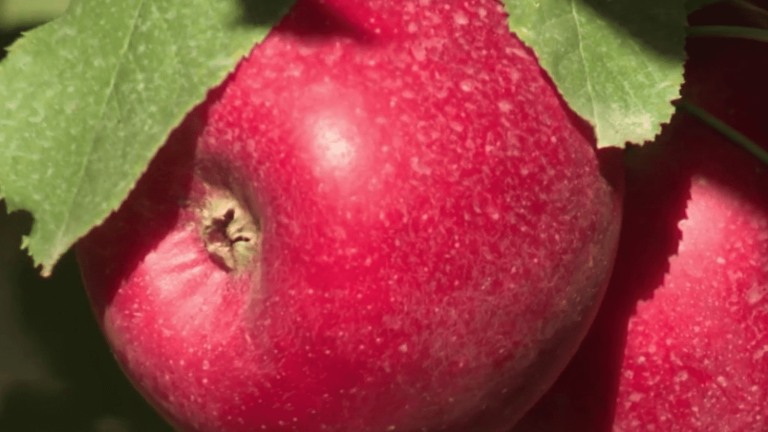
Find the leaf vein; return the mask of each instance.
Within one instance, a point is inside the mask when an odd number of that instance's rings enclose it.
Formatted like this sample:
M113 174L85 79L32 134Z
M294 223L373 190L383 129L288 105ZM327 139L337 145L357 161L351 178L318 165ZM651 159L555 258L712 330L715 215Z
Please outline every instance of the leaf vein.
M597 115L594 91L591 83L588 64L587 65L586 56L584 50L584 42L582 36L582 30L579 23L579 17L576 9L575 0L571 0L571 9L577 32L579 52L581 61L585 74L586 87L589 95L589 103L592 113L592 117L595 124L595 130L597 131L598 139L600 136L600 120Z
M76 198L81 192L84 186L85 173L92 160L93 150L97 144L98 127L91 138L86 156L78 171L77 180L77 185L74 189L68 208L64 216L64 220L56 234L56 239L54 248L54 254L57 255L63 252L62 244L66 244L65 233L70 223L74 210ZM137 5L136 12L132 20L131 27L121 48L117 64L110 80L109 86L106 90L106 97L98 115L99 120L104 118L106 111L111 99L116 97L114 93L118 75L122 69L128 48L133 37L136 32L141 12L147 0L139 0Z

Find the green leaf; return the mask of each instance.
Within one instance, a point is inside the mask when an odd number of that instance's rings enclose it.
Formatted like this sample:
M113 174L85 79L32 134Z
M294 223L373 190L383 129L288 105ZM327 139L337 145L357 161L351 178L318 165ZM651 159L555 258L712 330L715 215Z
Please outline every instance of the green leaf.
M292 0L279 0L254 2L241 0L74 0L64 16L31 32L11 47L9 56L0 66L0 192L5 197L10 211L26 208L36 218L31 233L25 240L29 252L46 276L65 251L121 204L171 131L192 107L203 100L208 89L221 82L253 45L264 38L271 27L290 7Z
M686 13L683 1L669 0L542 0L533 1L503 0L509 13L509 27L527 44L533 48L543 68L548 72L570 107L595 127L599 147L624 145L627 141L638 143L653 139L660 130L660 124L668 121L674 111L670 101L678 97L683 73Z

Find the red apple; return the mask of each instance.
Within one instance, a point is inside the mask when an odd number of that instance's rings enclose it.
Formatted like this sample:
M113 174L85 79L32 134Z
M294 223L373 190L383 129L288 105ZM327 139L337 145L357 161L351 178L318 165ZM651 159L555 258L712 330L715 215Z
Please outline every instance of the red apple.
M643 431L688 432L763 432L768 430L768 168L728 139L689 114L680 111L655 143L643 148L631 148L627 153L626 204L618 257L606 297L593 326L580 349L554 386L513 431L518 432L639 432ZM713 114L768 149L768 44L745 40L701 38L689 40L683 97ZM736 23L728 6L720 6L691 16L691 23Z
M117 359L138 389L178 430L215 432L268 431L501 431L509 428L552 382L574 352L594 314L612 266L620 223L620 171L605 176L621 164L600 166L593 143L585 137L530 51L508 31L501 3L490 0L455 2L403 1L299 0L293 10L222 86L172 136L120 210L78 244L78 256L93 308Z

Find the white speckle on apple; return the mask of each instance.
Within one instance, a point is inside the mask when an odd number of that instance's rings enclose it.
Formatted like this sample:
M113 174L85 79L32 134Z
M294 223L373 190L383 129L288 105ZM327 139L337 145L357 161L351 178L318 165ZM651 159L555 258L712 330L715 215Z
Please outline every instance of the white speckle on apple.
M753 356L754 361L760 360L767 352L768 354L768 345L765 345L761 347L763 348L758 349Z
M454 22L458 25L464 25L468 24L469 20L465 13L461 11L458 11L454 13L453 18Z
M749 305L754 305L761 301L765 296L768 292L768 285L764 286L759 285L755 285L745 293L746 299Z
M727 386L728 382L726 378L722 376L718 376L716 380L719 385L723 387Z
M411 48L411 52L414 58L415 59L420 62L424 61L426 58L426 50L424 46L420 41L417 41L412 44ZM415 27L415 24L411 24L411 25Z
M464 128L464 126L460 123L453 121L449 122L449 124L450 128L457 132L463 132Z

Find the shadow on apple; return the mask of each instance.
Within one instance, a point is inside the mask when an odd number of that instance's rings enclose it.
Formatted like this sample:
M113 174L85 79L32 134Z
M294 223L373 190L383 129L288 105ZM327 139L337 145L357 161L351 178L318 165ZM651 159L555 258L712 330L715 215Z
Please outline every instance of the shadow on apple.
M626 203L618 256L614 269L614 278L602 304L611 306L601 308L592 327L576 355L553 388L545 397L548 401L535 406L513 432L528 432L550 430L563 430L585 432L606 432L611 430L627 333L627 326L638 302L653 297L653 287L659 287L669 267L669 257L676 253L681 236L677 223L684 218L690 179L677 175L678 169L665 154L665 149L655 144L641 148L633 147L628 150L626 160ZM651 177L646 171L652 169L656 171ZM584 389L580 393L573 389Z
M299 31L294 30L295 35L304 38L315 38L320 39L330 36L344 36L359 42L372 41L375 35L356 24L352 18L343 16L331 6L316 0L302 0L304 4L302 11L316 19L312 20L303 20L315 24L304 28ZM236 27L257 27L270 24L263 17L274 16L283 4L276 1L272 2L240 0L242 14L240 19L232 24Z

